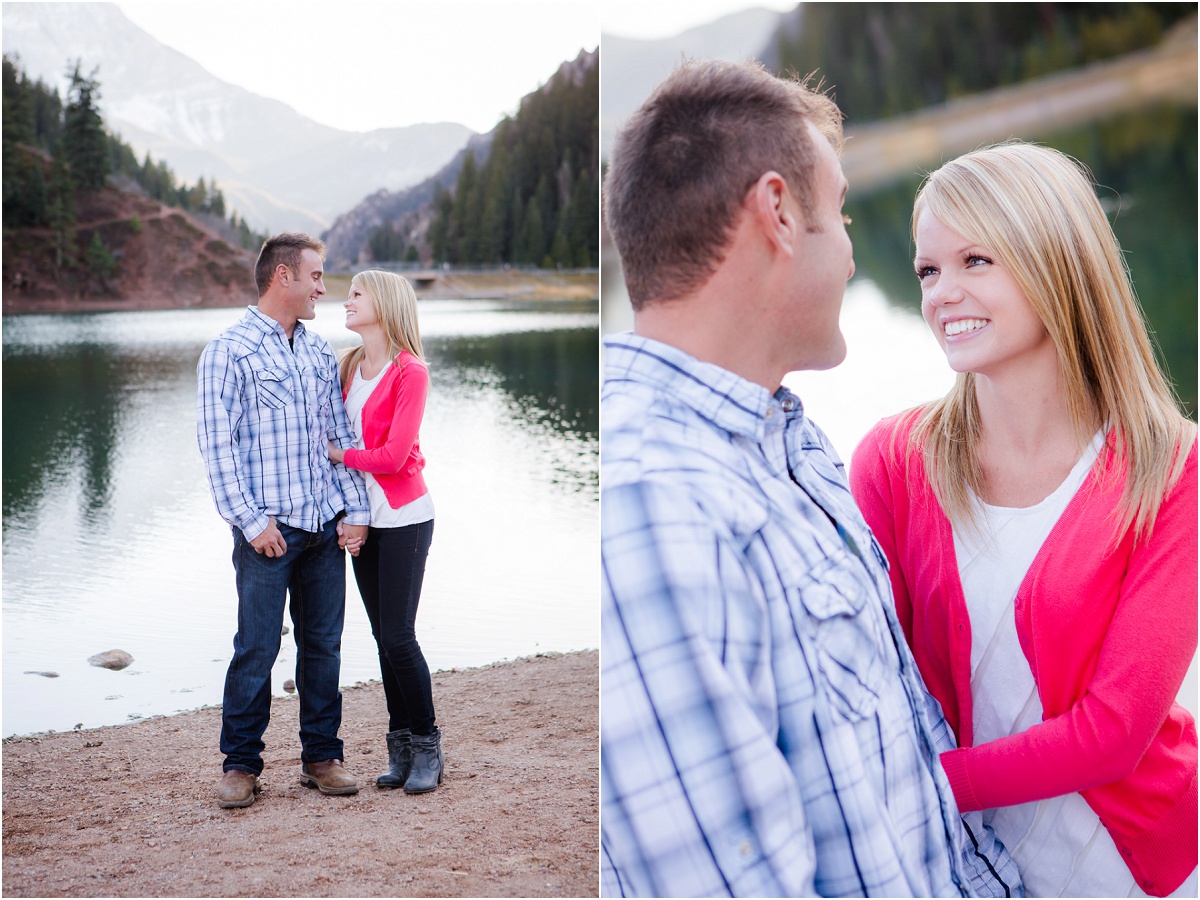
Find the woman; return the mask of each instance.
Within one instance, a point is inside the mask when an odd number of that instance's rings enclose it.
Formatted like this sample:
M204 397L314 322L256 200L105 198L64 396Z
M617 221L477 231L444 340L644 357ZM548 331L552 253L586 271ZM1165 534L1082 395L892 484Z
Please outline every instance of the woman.
M354 276L345 305L347 328L359 334L364 342L344 355L339 366L345 405L355 439L353 448L343 451L330 444L328 451L332 461L363 471L371 504L371 524L366 541L353 559L354 571L377 644L389 718L387 771L376 778L377 787L403 787L408 794L432 791L441 783L444 764L440 731L436 724L429 670L415 636L415 622L427 555L433 532L433 504L422 475L425 461L420 451L418 434L430 381L420 341L415 294L407 279L388 272L370 269Z
M1194 719L1174 701L1196 648L1196 428L1182 416L1155 359L1117 243L1086 174L1074 160L1047 148L1013 142L968 154L932 173L918 193L912 220L923 314L958 377L952 391L937 402L879 423L853 455L851 487L889 560L897 611L926 683L957 733L959 747L941 757L961 810L981 809L1012 853L1031 895L1125 896L1197 895L1197 743Z

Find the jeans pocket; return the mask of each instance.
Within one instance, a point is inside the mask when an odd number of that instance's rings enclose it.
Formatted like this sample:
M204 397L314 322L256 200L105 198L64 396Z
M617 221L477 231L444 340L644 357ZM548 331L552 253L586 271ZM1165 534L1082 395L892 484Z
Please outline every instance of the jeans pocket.
M269 367L255 370L255 380L257 388L257 396L260 404L273 409L281 409L291 402L293 392L290 373L288 369L281 367Z
M799 598L809 621L821 683L834 711L848 721L857 722L873 714L877 707L885 675L882 637L868 604L868 590L854 576L850 567L857 564L847 555L827 559L811 573L799 590Z

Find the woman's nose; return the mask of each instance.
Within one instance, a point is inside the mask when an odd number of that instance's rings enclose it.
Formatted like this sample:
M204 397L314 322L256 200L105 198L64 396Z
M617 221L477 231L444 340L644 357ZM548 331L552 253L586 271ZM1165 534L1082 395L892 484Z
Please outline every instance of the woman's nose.
M934 305L940 307L961 301L963 296L962 291L953 276L941 272L932 288L926 294L927 299Z

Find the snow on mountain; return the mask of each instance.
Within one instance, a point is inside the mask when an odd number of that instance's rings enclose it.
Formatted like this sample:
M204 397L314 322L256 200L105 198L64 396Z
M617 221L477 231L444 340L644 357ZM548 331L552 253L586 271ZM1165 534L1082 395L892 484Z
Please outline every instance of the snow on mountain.
M100 106L107 125L142 154L166 161L182 180L216 179L228 203L255 228L271 231L297 229L319 234L335 217L378 189L397 190L420 182L452 159L474 132L459 123L438 123L354 133L321 125L284 104L221 81L191 59L157 41L133 23L112 3L3 3L3 49L30 76L56 86L65 100L68 68L79 58L84 75L95 69L100 86Z

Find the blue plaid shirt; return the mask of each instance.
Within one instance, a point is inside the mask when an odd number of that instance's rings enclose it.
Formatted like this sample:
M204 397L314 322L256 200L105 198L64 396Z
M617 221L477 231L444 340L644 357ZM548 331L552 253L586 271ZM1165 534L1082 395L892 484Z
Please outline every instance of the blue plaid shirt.
M198 441L213 498L222 518L252 540L268 527L268 518L312 533L345 509L347 524L369 524L369 502L361 474L332 464L327 454L327 440L345 449L352 443L342 399L335 357L327 342L298 322L293 333L294 351L280 323L250 306L244 317L208 344L198 361Z
M602 713L602 893L607 896L1003 896L1022 892L1014 863L980 821L961 821L937 753L954 745L951 733L920 679L892 607L885 559L854 504L840 462L821 431L805 416L799 398L782 387L776 394L664 344L628 334L607 338L602 411Z

